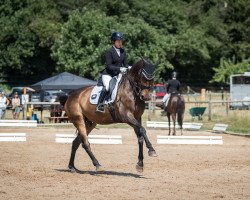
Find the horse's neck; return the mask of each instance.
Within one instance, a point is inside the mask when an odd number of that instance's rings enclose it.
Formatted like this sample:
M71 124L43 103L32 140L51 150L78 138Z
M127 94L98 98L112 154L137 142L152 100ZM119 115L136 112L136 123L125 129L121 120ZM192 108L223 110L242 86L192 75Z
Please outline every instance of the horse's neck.
M118 90L117 99L118 99L123 102L130 101L135 102L135 101L137 98L136 93L135 95L134 89L128 77L129 76L125 76L122 81L120 85Z

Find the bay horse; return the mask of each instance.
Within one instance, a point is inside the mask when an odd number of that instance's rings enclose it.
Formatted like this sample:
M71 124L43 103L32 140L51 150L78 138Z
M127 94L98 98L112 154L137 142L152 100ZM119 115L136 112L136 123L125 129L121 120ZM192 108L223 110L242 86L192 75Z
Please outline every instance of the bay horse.
M173 123L173 135L176 135L176 131L175 127L176 123L176 118L177 116L177 121L181 131L181 136L183 133L182 134L183 125L183 121L185 109L185 102L183 96L182 96L178 94L172 94L170 97L168 104L169 105L166 105L165 109L164 109L167 114L168 119L169 131L169 136L171 132L170 123L170 116L171 116Z
M116 99L113 103L113 107L115 112L115 120L106 104L105 107L105 113L95 112L96 106L91 104L89 100L93 86L82 88L73 92L71 95L66 98L61 98L60 102L64 107L69 119L77 129L78 134L72 144L70 160L68 166L69 171L74 172L77 170L74 164L76 151L81 143L88 155L91 159L93 164L96 168L96 170L100 170L101 166L92 151L87 137L97 124L101 124L106 125L116 123L126 123L132 127L137 137L139 149L138 160L136 167L138 172L143 172L143 141L145 141L149 156L153 157L157 156L156 152L148 138L145 129L142 125L141 118L145 108L145 101L150 99L150 89L153 84L155 69L155 65L145 59L141 58L137 63L133 65L129 71L125 74L123 74L117 93Z

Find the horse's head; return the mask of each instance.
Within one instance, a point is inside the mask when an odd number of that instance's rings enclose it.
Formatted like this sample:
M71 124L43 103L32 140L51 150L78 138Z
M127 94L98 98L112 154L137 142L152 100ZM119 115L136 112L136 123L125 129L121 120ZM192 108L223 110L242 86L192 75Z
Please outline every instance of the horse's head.
M142 58L137 63L133 65L128 74L128 76L135 92L139 95L142 100L147 101L145 100L150 100L151 96L150 95L150 90L153 84L153 80L155 75L155 65L153 64L149 61Z

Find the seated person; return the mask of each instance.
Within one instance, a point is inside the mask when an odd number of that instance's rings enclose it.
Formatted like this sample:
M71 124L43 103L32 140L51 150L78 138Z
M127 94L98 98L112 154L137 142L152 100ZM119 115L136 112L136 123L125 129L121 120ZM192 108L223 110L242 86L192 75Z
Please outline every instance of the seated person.
M177 78L177 74L178 73L174 72L172 74L172 79L167 81L167 92L162 101L161 108L163 109L167 106L169 99L172 94L178 94L180 89L180 82L175 78Z

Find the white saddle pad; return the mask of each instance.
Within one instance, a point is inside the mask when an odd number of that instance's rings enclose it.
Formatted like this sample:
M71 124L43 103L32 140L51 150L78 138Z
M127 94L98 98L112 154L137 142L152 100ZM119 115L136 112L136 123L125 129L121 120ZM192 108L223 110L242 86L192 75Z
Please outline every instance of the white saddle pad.
M98 101L101 91L103 87L104 86L96 86L92 89L90 97L90 102L91 104L95 104L95 106L98 102ZM119 84L121 80L122 76L121 72L118 76L116 84L111 96L111 99L105 101L104 103L106 104L114 102L116 98Z

